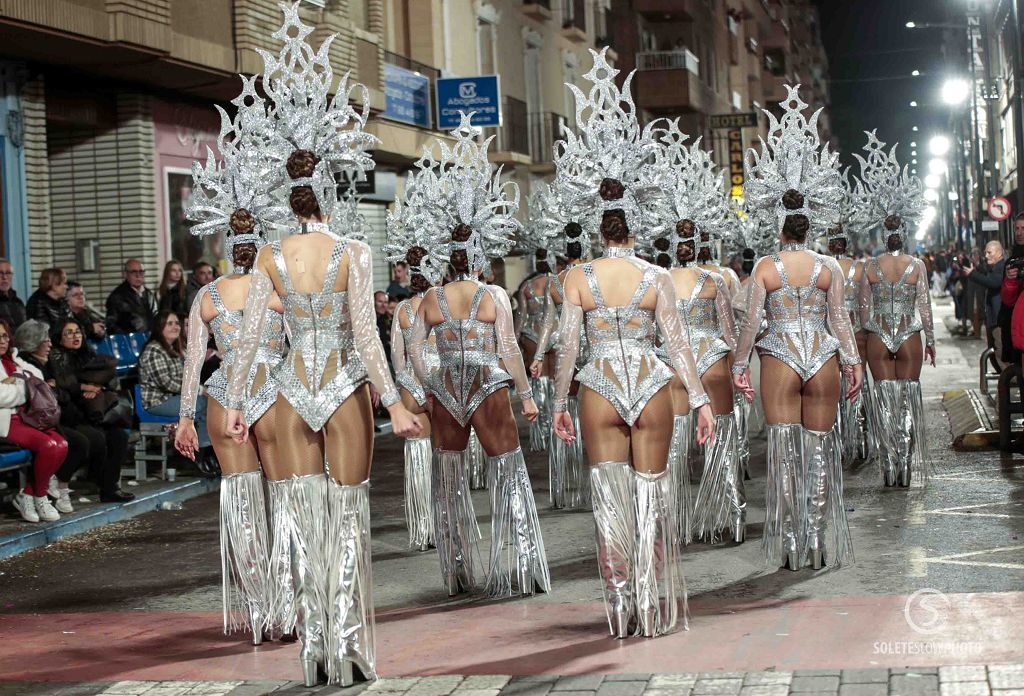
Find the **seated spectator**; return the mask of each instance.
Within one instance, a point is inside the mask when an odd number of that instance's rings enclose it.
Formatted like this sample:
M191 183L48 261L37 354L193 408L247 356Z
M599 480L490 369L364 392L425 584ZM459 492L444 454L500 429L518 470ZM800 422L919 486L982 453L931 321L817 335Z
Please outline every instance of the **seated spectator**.
M63 321L71 320L77 322L82 328L88 340L99 341L105 337L106 329L102 316L88 305L84 288L80 283L72 281L68 283L67 298L67 312Z
M42 322L52 327L57 326L62 318L66 313L65 297L67 289L67 280L64 271L59 268L47 268L42 271L39 278L38 288L30 297L26 305L27 318Z
M184 343L180 318L172 312L162 311L157 315L152 333L139 358L139 378L144 409L156 415L179 418L181 385L184 368ZM206 422L206 395L199 395L196 405L195 425L201 449L208 449L211 445Z
M206 262L200 262L193 267L192 274L187 284L186 298L185 303L185 311L179 316L187 316L191 308L191 304L201 288L210 283L214 277L214 269L212 265Z
M29 479L25 487L14 498L12 503L25 521L32 522L60 520L60 515L46 496L50 479L62 465L68 453L67 441L54 429L39 430L23 422L16 409L25 403L27 396L26 387L23 380L13 375L30 374L42 380L43 376L38 369L21 359L13 345L11 328L6 318L0 318L0 362L3 368L3 379L0 383L0 437L4 437L16 446L30 451L33 458Z
M136 259L130 259L124 264L123 276L125 280L112 291L106 301L106 330L112 333L130 333L150 330L157 310L156 298L151 290L145 287L145 270L141 262Z
M57 389L67 395L62 403L61 429L68 429L85 438L87 454L84 460L89 463L91 477L99 489L101 502L125 502L134 498L133 494L122 491L119 486L121 468L126 458L128 447L128 435L125 428L131 427L133 412L131 401L119 396L115 360L107 356L101 356L85 343L83 327L70 319L61 326L58 345L50 352L49 367ZM57 476L61 499L65 497L70 475L63 466ZM68 437L70 447L74 449L75 443Z
M5 318L15 330L26 318L26 307L13 288L13 267L8 259L0 258L0 317Z
M184 277L184 270L182 264L177 259L172 259L165 265L160 285L158 289L158 310L170 310L181 316L187 316L189 309L186 301L187 297L187 289Z

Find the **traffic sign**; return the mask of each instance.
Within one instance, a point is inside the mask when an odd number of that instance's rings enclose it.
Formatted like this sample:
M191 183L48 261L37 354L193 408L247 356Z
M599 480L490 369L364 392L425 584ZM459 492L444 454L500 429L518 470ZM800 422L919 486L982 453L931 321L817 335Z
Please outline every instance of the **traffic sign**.
M998 221L1002 221L1007 219L1011 216L1012 208L1010 201L1006 197L996 196L989 200L988 207L988 213L991 218Z

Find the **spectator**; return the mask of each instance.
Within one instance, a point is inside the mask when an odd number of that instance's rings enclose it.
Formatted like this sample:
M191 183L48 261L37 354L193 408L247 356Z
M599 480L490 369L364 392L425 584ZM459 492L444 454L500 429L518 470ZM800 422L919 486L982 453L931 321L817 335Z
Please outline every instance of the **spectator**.
M191 308L191 304L201 288L211 282L214 277L214 270L212 265L206 262L200 262L193 267L192 274L187 284L185 303L185 311L180 314L180 316L187 316Z
M26 318L26 307L13 288L13 268L9 260L5 258L0 258L0 318L6 319L11 327L16 329Z
M139 377L143 408L156 415L178 418L181 402L180 395L184 364L184 344L181 321L177 314L164 310L157 315L152 333L139 358ZM195 425L201 450L211 446L206 423L206 395L199 395L196 405Z
M17 349L13 347L11 327L6 318L0 318L0 361L3 367L3 379L0 383L0 435L15 445L30 451L33 459L29 480L24 488L14 498L12 503L25 521L32 522L60 520L60 516L46 495L50 479L62 465L68 453L67 441L54 429L39 430L24 423L16 409L25 403L27 391L24 382L14 375L18 373L30 374L42 380L43 375L33 366L19 358Z
M932 278L932 294L937 297L945 296L946 292L946 283L948 271L947 255L941 250L934 255Z
M1014 219L1014 237L1010 255L1004 266L1004 275L1001 293L1001 305L997 323L999 327L1002 350L1001 360L1006 364L1020 362L1021 355L1018 343L1018 330L1024 335L1024 327L1020 323L1024 316L1016 307L1016 301L1024 285L1024 276L1021 272L1024 267L1024 212L1017 214ZM1012 341L1006 338L1012 336Z
M61 430L72 430L87 441L83 447L85 459L89 464L91 477L99 488L101 502L123 502L134 499L134 495L119 489L120 472L128 451L128 435L124 428L131 426L132 412L130 402L126 403L117 395L118 385L115 360L97 354L85 343L83 327L73 320L66 320L60 328L57 345L50 354L49 367L57 389L67 395L62 401ZM62 467L57 476L61 497L58 501L58 509L66 493L71 474ZM70 449L76 448L74 442L68 437Z
M410 280L408 270L408 264L403 261L398 261L395 265L393 271L393 279L386 289L386 295L389 297L394 297L400 300L411 296L410 285Z
M89 340L98 341L102 340L106 332L106 328L102 317L88 305L84 288L80 283L72 281L68 283L67 298L67 313L64 319L70 319L76 322L83 328L85 335Z
M26 312L27 318L36 320L44 323L51 327L57 327L61 319L67 312L65 302L65 297L67 289L67 280L64 271L59 268L47 268L42 271L39 278L38 288L30 297L26 305Z
M112 291L106 301L107 316L106 321L107 331L114 333L129 333L143 331L150 331L157 308L156 298L151 290L145 287L145 270L142 263L136 259L130 259L124 263L123 275L125 280Z
M187 316L188 311L186 283L184 279L184 270L182 264L177 259L172 259L165 265L162 278L158 290L158 310L171 310L180 316Z
M964 269L970 283L983 289L984 309L984 316L989 345L993 345L993 331L997 325L1001 301L1000 296L1000 290L1002 285L1005 262L1004 249L999 241L994 240L987 243L985 247L986 267L976 269L973 265Z
M382 291L376 291L374 294L374 306L378 333L384 349L386 356L390 356L390 350L391 318L388 312L388 297L386 293Z

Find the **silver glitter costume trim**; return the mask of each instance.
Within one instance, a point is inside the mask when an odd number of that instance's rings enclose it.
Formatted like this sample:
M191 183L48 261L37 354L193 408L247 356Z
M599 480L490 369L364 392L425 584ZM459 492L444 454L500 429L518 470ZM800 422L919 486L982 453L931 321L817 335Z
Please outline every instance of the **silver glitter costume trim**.
M464 472L464 453L435 449L433 454L432 485L434 504L434 542L438 552L443 585L451 596L473 590L476 585L474 570L479 560L477 545L480 534L471 497Z
M398 386L405 389L421 407L426 405L426 391L417 378L411 361L407 353L407 348L411 342L414 329L415 317L410 300L404 300L395 307L396 318L392 321L391 344L392 366L395 373L395 381ZM434 343L428 340L423 349L423 358L427 369L433 374L439 367L440 363ZM401 321L396 317L401 313L405 314L409 324L406 328L402 328Z
M863 408L862 417L864 428L865 459L870 462L880 463L881 456L880 451L881 426L877 416L877 387L868 370L864 371L864 381L860 395L863 402Z
M538 417L529 425L529 446L531 452L543 451L548 448L551 436L551 426L550 395L551 385L550 378L545 376L530 379L534 399L539 411Z
M405 504L406 522L409 534L409 548L426 551L433 543L433 500L431 478L432 446L430 437L406 438L404 446L405 476Z
M897 282L888 282L876 256L865 265L859 295L862 323L865 330L876 334L890 352L895 354L906 340L920 331L925 331L925 342L927 346L934 346L934 335L931 303L926 270L922 260L907 256L908 264ZM912 283L908 280L916 268L918 274L916 282Z
M465 451L466 467L470 490L483 490L487 488L487 476L486 455L483 450L475 429L471 428L467 449Z
M860 285L855 279L856 271L861 262L853 262L850 267L846 275L844 287L844 302L854 333L860 332L863 328L860 314L859 297Z
M744 537L746 509L746 501L737 443L738 439L736 421L732 412L715 417L715 439L706 446L705 464L694 508L695 531L706 542L713 544L723 540L723 530L730 529L735 541L742 541Z
M290 492L287 501L292 522L291 553L298 638L302 642L300 661L306 686L316 686L318 672L326 672L328 660L326 639L328 602L328 530L327 526L328 494L328 478L321 473L289 478Z
M327 500L328 504L327 561L328 578L327 653L327 668L328 682L345 686L353 684L353 667L357 668L365 680L375 680L375 625L372 592L372 575L369 504L369 481L356 485L341 485L332 479L328 481Z
M698 373L701 377L716 363L735 349L735 328L729 294L722 275L697 268L698 276L689 298L677 299L677 305L694 357ZM705 298L699 297L709 279L716 286L716 293L714 297Z
M690 453L693 447L694 426L692 412L685 415L675 415L673 421L673 429L668 461L668 468L676 480L676 496L679 508L677 518L679 525L678 535L682 545L692 543L694 527L690 464Z
M537 591L550 592L550 575L532 488L521 447L507 453L488 458L489 487L492 514L491 535L491 558L485 593L492 597L531 595Z
M860 165L861 178L855 181L853 195L855 211L852 222L859 229L869 230L882 227L887 217L891 215L899 216L902 224L895 233L900 235L906 249L910 229L916 229L927 204L923 196L924 187L918 177L910 175L908 165L901 167L896 156L896 144L886 154L885 143L878 140L874 131L867 132L868 140L864 148L868 158L853 153ZM893 233L883 229L883 235L888 236Z
M674 632L681 620L683 630L687 628L688 620L686 587L679 561L679 545L677 534L676 505L674 483L668 470L657 474L649 474L634 471L634 481L637 533L634 559L634 596L638 621L635 635L653 637Z
M268 615L272 629L281 636L294 632L296 623L295 592L293 585L291 561L291 552L292 522L288 498L292 485L291 478L279 481L267 480L266 486L270 519L270 530L271 544L268 562L269 567L268 596Z
M224 475L221 482L220 497L220 545L222 576L222 595L224 618L224 630L226 634L240 629L252 632L254 644L262 643L263 632L270 629L268 605L269 597L267 560L269 555L270 544L261 471Z
M590 509L590 477L584 451L580 428L578 397L570 395L567 401L567 411L572 421L576 438L568 444L552 434L549 452L549 494L551 506L556 509L579 510Z

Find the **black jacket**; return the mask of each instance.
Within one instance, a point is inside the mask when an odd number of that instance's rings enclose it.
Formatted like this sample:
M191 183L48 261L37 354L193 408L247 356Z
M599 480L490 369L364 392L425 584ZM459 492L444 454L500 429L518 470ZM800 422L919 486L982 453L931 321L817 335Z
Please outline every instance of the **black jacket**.
M125 280L111 292L106 301L106 325L109 332L116 333L129 333L141 331L150 331L157 311L157 303L153 293L150 289L144 288L141 294L136 292Z
M968 280L984 289L985 295L985 306L986 326L991 329L997 325L1001 302L1000 295L1005 266L1005 258L993 265L989 266L984 271L980 268L976 269L968 276Z
M25 305L17 295L16 291L12 288L6 292L0 291L0 317L6 318L11 325L12 330L14 330L27 319Z
M182 296L178 290L178 286L174 286L159 299L159 311L168 310L175 312L181 318L183 323L189 312L190 308L190 303L188 303L188 295ZM191 289L186 287L186 292Z
M81 326L86 338L90 340L99 341L104 337L93 329L93 324L97 322L104 323L104 318L95 313L88 306L79 313L74 312L68 307L61 323L61 327L54 329L52 333L56 334L63 327L63 323L70 321L75 321ZM59 344L59 338L54 340L54 344Z
M36 320L46 323L49 327L51 333L59 331L61 322L67 313L67 307L64 299L53 299L45 292L37 289L30 297L26 306L27 318Z
M107 383L99 385L110 391L117 391L118 382L111 359L97 356L91 347L84 345L76 351L57 346L51 350L47 366L49 378L54 379L62 409L61 424L71 426L91 422L82 392L81 385L85 383L96 383L91 379L83 379L97 373L109 372L113 375Z

